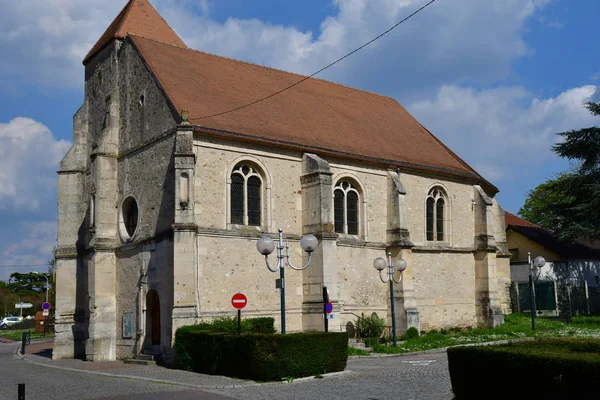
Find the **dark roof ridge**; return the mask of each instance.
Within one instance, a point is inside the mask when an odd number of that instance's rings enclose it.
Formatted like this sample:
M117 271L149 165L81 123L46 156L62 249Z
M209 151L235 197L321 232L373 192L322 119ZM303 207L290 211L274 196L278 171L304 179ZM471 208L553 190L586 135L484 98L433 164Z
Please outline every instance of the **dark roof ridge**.
M285 73L303 78L307 78L312 79L326 83L335 85L349 89L358 91L369 94L378 96L388 100L391 100L397 103L404 109L406 109L397 100L389 96L350 86L335 82L320 78L313 77L309 77L309 75L303 75L298 73L250 62L216 54L200 50L194 49L190 47L184 47L178 46L158 40L134 33L128 33L129 36L137 37L165 45L174 47L194 52L224 59L249 65L263 68Z

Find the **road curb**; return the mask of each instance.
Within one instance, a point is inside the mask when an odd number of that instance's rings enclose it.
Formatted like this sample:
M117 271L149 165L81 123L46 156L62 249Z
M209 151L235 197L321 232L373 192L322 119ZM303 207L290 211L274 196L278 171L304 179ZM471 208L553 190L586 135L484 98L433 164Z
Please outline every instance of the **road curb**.
M541 338L531 337L526 338L512 339L479 343L462 344L440 348L426 350L414 352L401 353L395 354L375 353L368 356L349 356L348 359L371 359L375 358L398 357L403 357L414 356L424 354L436 354L445 353L449 348L458 347L464 347L481 346L494 345L516 343L538 340Z

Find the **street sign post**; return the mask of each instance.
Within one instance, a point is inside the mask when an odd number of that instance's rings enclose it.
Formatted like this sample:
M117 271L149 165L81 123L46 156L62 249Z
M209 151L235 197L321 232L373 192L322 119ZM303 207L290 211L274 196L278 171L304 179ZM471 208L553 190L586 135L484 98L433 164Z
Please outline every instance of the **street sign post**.
M247 304L247 300L246 296L242 293L238 293L233 295L232 300L232 306L238 310L238 334L242 333L241 332L241 309L243 309Z
M327 306L328 304L332 306L330 302L329 301L329 292L326 286L323 286L322 294L323 298L324 308L323 307L324 326L325 332L328 332L328 314L332 311L327 311Z
M20 315L22 318L23 309L25 308L29 308L33 307L33 304L31 303L25 303L22 302L15 304L15 308L21 309L20 310Z
M42 309L44 310L48 310L52 307L51 306L49 302L44 302L42 305Z

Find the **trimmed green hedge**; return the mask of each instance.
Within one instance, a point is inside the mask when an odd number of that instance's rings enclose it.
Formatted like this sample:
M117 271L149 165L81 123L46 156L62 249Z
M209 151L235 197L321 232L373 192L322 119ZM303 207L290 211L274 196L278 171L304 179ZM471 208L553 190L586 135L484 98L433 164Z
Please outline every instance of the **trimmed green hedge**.
M248 333L244 334L219 333L195 330L185 327L177 330L175 338L176 368L202 373L265 381L280 380L287 377L296 378L345 370L348 354L348 333L323 333L263 334Z
M185 326L179 329L194 331L207 331L237 333L238 328L237 323L237 318L229 317L221 317L208 322L203 322L196 325ZM255 318L247 318L241 320L241 331L245 333L273 333L276 331L274 325L274 318L270 317L259 317Z
M593 398L598 396L597 382L600 382L600 339L547 339L503 345L471 347L457 347L448 349L448 358L452 387L457 400L488 398L526 398L524 390L536 396L530 398L556 399Z

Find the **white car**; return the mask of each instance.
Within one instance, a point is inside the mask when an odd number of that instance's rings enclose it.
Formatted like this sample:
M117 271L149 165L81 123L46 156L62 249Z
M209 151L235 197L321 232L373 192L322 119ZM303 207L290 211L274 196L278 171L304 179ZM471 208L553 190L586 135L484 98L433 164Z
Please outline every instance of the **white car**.
M9 326L16 324L22 321L22 317L4 317L6 318L0 320L0 329L4 329L8 327Z

